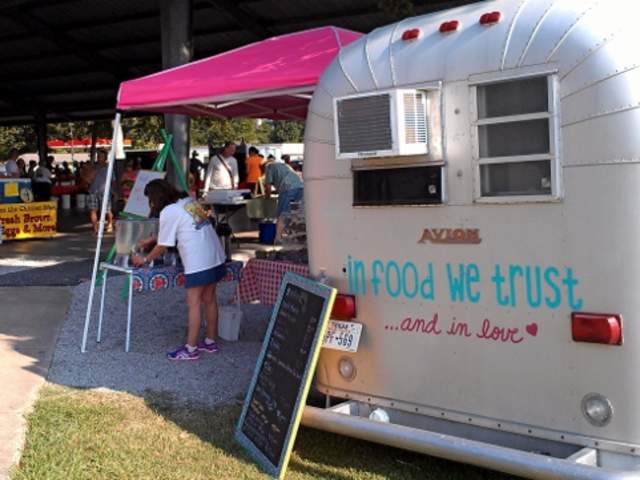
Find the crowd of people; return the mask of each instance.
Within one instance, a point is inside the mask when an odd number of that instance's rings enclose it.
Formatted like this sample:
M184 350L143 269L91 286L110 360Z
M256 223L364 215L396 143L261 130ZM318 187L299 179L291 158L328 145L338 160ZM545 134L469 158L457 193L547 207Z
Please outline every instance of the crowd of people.
M107 152L103 150L97 150L95 164L88 161L65 161L55 164L54 156L50 155L43 161L30 160L28 164L20 156L20 152L15 148L10 150L8 158L0 163L0 178L30 179L34 201L50 201L57 185L61 187L70 187L73 193L87 194L87 203L89 210L89 216L95 234L98 229L98 214L105 190L107 167ZM140 168L140 160L127 159L124 170L112 184L107 213L107 232L113 231L114 205L116 213L123 209L134 185L137 173Z
M249 189L254 196L263 195L269 198L275 189L278 195L277 208L278 221L276 228L276 241L280 240L284 226L283 215L290 211L291 203L301 201L303 197L303 187L302 174L299 168L294 168L289 155L282 155L282 161L276 161L275 156L271 154L266 156L255 147L249 147L246 155L237 155L237 145L232 142L225 142L220 151L212 156L207 167L193 154L190 164L190 174L197 179L201 178L202 172L206 172L204 176L203 189L205 193L211 190L228 189ZM238 157L245 162L242 179L238 165Z
M0 162L0 178L30 179L35 201L50 201L53 186L57 184L72 184L84 189L88 188L88 184L84 181L82 172L91 164L87 161L75 161L71 162L65 161L55 164L54 155L48 155L45 160L37 161L32 159L28 163L21 157L18 149L12 148L6 160Z
M280 162L272 155L266 156L255 147L251 146L245 154L238 155L238 146L233 142L228 141L215 153L210 156L208 163L201 161L195 150L189 161L189 184L192 195L196 197L211 190L226 189L247 189L255 196L271 196L274 188L278 195L276 240L280 238L283 226L282 215L289 211L291 202L300 201L303 195L302 173L295 168L288 155L283 155ZM73 186L76 193L86 193L90 219L95 233L98 229L98 217L104 195L107 170L107 152L98 149L95 164L88 161L64 161L56 164L52 155L47 156L44 161L29 160L28 165L15 148L10 151L7 159L0 163L0 178L22 178L31 180L35 201L50 201L55 185ZM112 232L114 215L123 209L134 185L141 162L129 159L125 163L125 168L115 178L111 186L106 215L106 232ZM238 162L244 162L241 169Z

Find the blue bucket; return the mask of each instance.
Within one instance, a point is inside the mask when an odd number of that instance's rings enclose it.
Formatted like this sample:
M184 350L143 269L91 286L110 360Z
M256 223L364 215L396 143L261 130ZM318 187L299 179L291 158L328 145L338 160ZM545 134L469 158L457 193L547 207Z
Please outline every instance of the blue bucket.
M276 233L276 224L271 222L263 222L259 224L259 242L262 244L269 244L269 245L273 244L275 239Z

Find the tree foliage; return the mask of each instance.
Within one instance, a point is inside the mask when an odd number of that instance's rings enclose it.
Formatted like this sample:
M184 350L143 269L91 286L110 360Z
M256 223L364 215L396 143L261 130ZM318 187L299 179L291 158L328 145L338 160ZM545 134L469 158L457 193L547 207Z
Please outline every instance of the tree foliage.
M201 145L219 145L228 140L238 142L244 141L251 144L278 143L294 143L303 141L304 122L284 121L260 121L253 119L240 119L222 120L209 117L196 117L191 119L190 133L192 146ZM132 149L155 149L162 140L160 131L164 124L163 117L157 116L131 117L124 118L122 124L124 137L132 140ZM97 136L101 138L112 138L111 120L100 120L95 122L87 121L52 123L47 125L47 140L66 140L90 137L95 124ZM37 140L35 128L31 125L9 127L0 127L0 158L5 158L11 148L16 148L22 152L37 152Z
M270 137L270 143L299 143L303 141L304 129L304 123L297 121L272 121L273 128Z
M259 121L252 119L238 119L222 120L209 117L197 117L191 120L191 145L220 145L227 141L240 142L244 140L247 143L265 143L269 140L270 128L264 128L265 124L259 125Z
M143 117L130 117L124 118L122 122L123 136L132 140L132 149L156 149L158 144L162 142L162 138L160 132L164 125L164 121L162 116L147 116Z
M21 125L23 126L4 127L0 127L0 159L7 158L9 152L12 148L16 148L20 151L33 151L37 149L36 145L37 145L35 129L29 125Z

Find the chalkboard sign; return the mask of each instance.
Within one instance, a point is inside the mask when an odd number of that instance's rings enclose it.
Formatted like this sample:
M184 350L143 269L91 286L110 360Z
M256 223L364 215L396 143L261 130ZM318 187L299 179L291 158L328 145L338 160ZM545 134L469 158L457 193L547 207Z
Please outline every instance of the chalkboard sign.
M310 386L327 324L336 294L336 290L295 274L287 272L283 279L244 405L236 432L236 438L269 473L277 478L282 478L286 469Z

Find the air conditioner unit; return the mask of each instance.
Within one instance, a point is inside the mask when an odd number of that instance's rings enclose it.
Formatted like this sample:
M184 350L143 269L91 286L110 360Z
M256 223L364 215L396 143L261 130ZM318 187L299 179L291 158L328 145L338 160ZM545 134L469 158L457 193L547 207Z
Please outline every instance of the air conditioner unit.
M336 154L339 159L386 157L428 154L428 133L426 96L425 92L411 89L395 89L395 90L350 96L335 99L334 104L336 139Z

